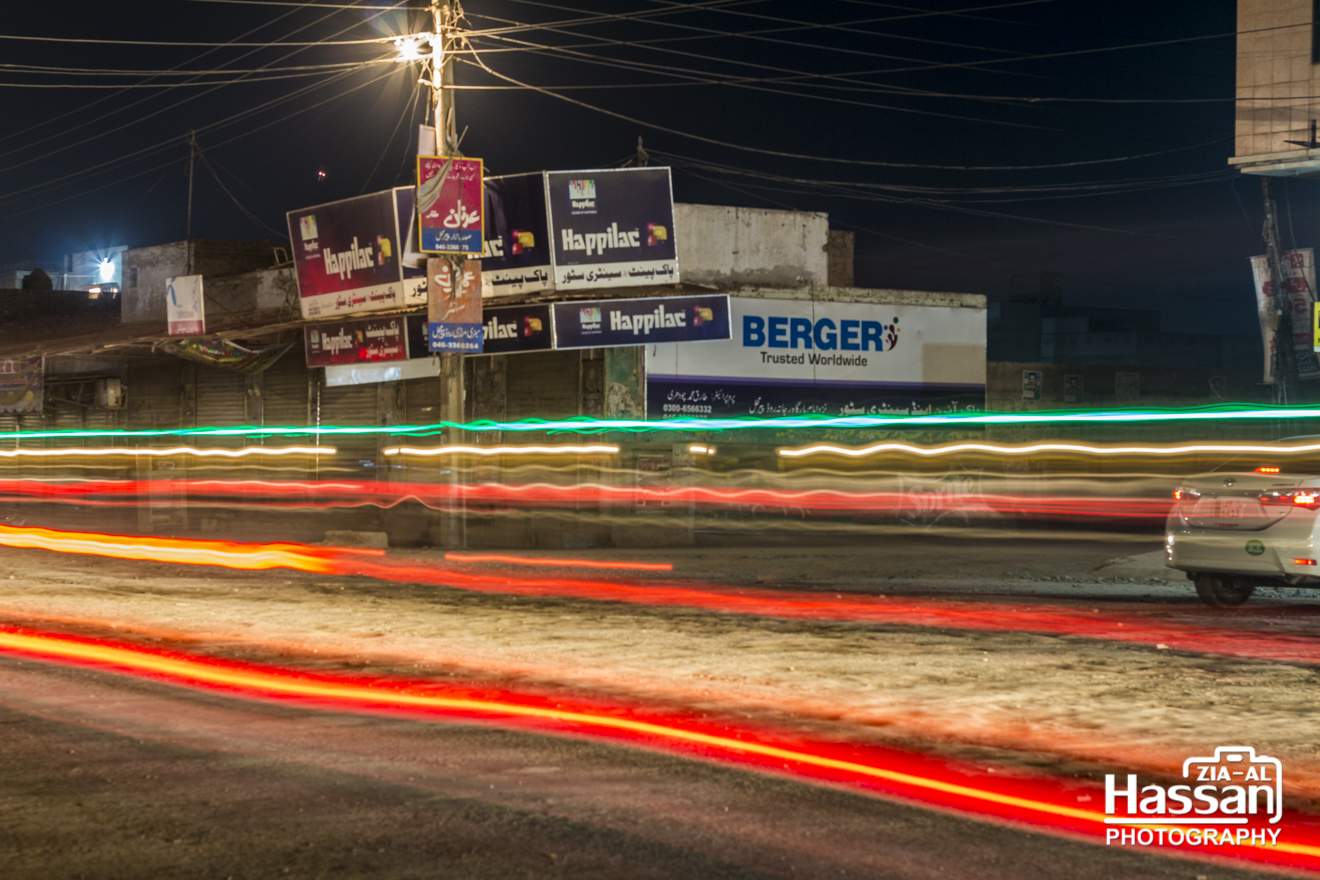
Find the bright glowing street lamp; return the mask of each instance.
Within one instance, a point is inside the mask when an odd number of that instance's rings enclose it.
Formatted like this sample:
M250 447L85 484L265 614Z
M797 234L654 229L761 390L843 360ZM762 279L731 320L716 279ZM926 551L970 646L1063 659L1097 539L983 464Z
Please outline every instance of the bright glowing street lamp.
M397 37L392 41L397 53L395 58L396 62L408 63L422 60L426 56L423 51L424 47L429 52L432 35L428 33L421 33Z

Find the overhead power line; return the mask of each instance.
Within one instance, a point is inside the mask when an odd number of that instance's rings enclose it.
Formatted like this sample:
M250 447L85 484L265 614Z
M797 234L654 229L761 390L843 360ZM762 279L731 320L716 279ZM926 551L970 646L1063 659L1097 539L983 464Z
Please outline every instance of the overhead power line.
M778 158L869 167L975 172L980 171L1032 171L1112 164L1197 149L1229 139L1219 138L1210 141L1167 149L1107 158L1051 163L986 165L982 164L909 162L815 155L741 144L663 125L596 105L541 87L526 83L492 69L477 57L477 62L466 62L474 64L495 78L575 106L646 128L714 146Z
M198 156L223 194L227 196L240 212L248 219L261 228L281 239L287 234L287 230L281 231L267 223L245 206L223 181L217 169L203 151L199 149Z
M27 207L5 209L6 216L19 216L59 205L146 175L177 164L178 159L172 158L137 172L108 175L106 182L79 190L64 197L51 200L44 199ZM324 99L299 107L274 119L210 144L212 150L292 119L332 102L348 96L384 79L391 74L386 73L349 88L337 91ZM165 141L162 145L114 160L50 181L20 190L0 195L0 202L80 176L88 171L101 170L114 164L160 149L175 147L184 140L181 135Z
M294 7L316 9L355 10L373 10L390 11L394 10L409 11L426 11L429 7L425 5L413 5L409 6L400 4L384 5L377 5L346 3L308 2L296 2L296 0L189 0L187 2L230 5L245 5L275 7Z
M140 48L272 48L374 45L391 43L395 38L390 36L343 40L232 42L139 40L84 37L65 37L40 35L0 34L0 40L10 41L67 44L130 46Z
M318 72L308 72L261 76L253 76L222 80L209 79L183 82L135 83L127 84L115 83L59 82L48 83L0 81L0 89L75 90L169 90L183 88L213 87L240 84L263 83L293 79L302 79L322 75ZM367 65L352 65L358 69Z
M893 33L859 30L850 25L887 21L882 17L833 25L770 17L775 21L796 21L800 27L733 31L667 21L656 22L661 27L681 30L696 34L692 39L705 39L724 38L746 40L788 46L792 48L827 52L833 55L853 55L901 61L917 62L922 59L871 50L793 40L767 35L814 28L831 28L869 37L930 43L989 52L1003 52L997 48L947 43ZM537 0L513 0L521 4L567 11L580 11L573 7ZM766 18L755 14L722 8L711 11L722 14ZM669 3L664 0L648 0L648 2L665 2L665 9L683 8L682 4ZM1046 3L1054 0L1021 0L1025 3Z

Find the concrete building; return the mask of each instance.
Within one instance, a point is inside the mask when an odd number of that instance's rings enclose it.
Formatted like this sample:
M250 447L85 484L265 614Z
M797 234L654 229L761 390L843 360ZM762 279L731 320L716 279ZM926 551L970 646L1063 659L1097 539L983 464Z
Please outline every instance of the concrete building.
M1237 74L1235 140L1235 154L1229 163L1246 173L1283 176L1310 175L1320 172L1320 151L1312 141L1320 112L1320 22L1317 18L1317 5L1309 0L1237 0Z
M216 425L374 425L435 423L443 417L443 386L428 355L417 359L420 373L381 372L372 381L328 382L326 369L307 367L293 270L269 243L199 241L130 249L122 253L123 287L110 313L82 303L75 318L43 323L39 333L27 318L0 328L0 356L45 356L47 381L59 384L40 414L0 414L0 430L69 427L171 428ZM931 374L943 376L956 363L975 361L975 407L984 399L984 299L982 295L858 289L852 285L852 234L830 229L824 214L677 204L675 222L682 284L523 295L512 299L526 303L722 292L825 310L834 302L890 320L896 309L960 310L979 316L981 328L971 347L929 352ZM630 384L640 401L646 392L645 360L640 347L545 351L464 357L466 418L502 420L609 415L610 385ZM629 528L625 525L568 526L562 521L470 511L467 542L492 546L563 546L660 540L666 530ZM406 465L383 455L392 440L382 435L336 435L334 461L280 464L279 471L289 477L341 476L357 480L433 480L433 470ZM373 508L287 518L280 533L291 538L317 538L332 526L388 531L394 543L437 542L437 515L422 508L406 506L384 512ZM166 279L189 272L204 275L206 334L195 339L166 336ZM628 437L627 450L613 464L624 471L651 473L657 480L692 461L682 437ZM145 511L141 527L160 533L217 526L240 535L249 524L239 510L175 505ZM773 462L773 437L746 440L750 460ZM921 349L921 329L903 324L907 356ZM424 311L395 312L413 328L423 325ZM158 465L147 463L125 477L152 477ZM666 539L691 539L691 530L680 527ZM178 465L171 475L184 476L195 465ZM223 473L223 466L208 464L206 473Z

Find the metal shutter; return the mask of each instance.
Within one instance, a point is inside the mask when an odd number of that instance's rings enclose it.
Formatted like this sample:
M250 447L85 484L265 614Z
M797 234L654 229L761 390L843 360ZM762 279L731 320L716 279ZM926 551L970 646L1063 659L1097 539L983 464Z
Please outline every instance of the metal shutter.
M190 366L174 358L157 358L146 361L134 361L130 363L125 384L126 409L123 417L130 428L173 428L181 426L183 385Z
M262 374L261 385L264 402L264 420L266 425L279 426L305 426L313 423L311 382L318 377L304 365L300 348L289 352Z
M575 351L554 351L521 354L508 356L507 373L507 417L511 420L531 417L560 418L577 415L580 408L579 375L579 353Z
M196 423L198 427L246 424L248 420L246 397L246 379L242 373L199 364L195 366L196 388Z

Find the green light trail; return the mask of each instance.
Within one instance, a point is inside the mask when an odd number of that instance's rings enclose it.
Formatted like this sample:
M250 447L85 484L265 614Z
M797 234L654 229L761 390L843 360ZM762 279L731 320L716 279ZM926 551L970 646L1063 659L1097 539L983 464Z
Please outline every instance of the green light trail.
M508 421L439 422L421 425L317 426L239 426L166 429L84 429L0 432L0 440L22 441L44 439L210 437L291 437L373 435L396 436L426 436L449 432L536 432L586 434L613 432L649 433L664 432L691 432L700 433L745 430L857 429L874 430L915 427L959 428L992 425L1108 424L1306 420L1320 418L1320 406L1275 407L1252 404L1224 404L1211 407L1130 409L1082 409L1027 412L977 412L931 415L855 416L801 416L768 418L678 419L660 420L573 418L555 420L531 419Z

